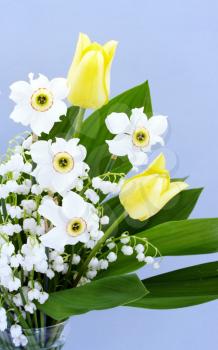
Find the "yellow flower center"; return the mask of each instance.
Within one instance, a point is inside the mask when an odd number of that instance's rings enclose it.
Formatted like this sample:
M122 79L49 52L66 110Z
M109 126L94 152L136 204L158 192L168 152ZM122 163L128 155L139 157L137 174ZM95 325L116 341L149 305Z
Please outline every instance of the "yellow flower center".
M138 147L145 147L149 144L150 138L149 131L145 128L139 128L134 131L132 141L133 139L133 144Z
M86 229L86 222L82 219L83 218L75 217L68 222L67 227L67 233L71 236L75 237L81 235Z
M60 152L56 154L53 159L53 166L56 171L60 173L66 173L70 172L73 168L74 166L74 162L73 158L69 153L65 152Z
M31 104L32 108L39 112L43 112L47 111L52 107L53 103L53 96L51 92L45 88L40 88L34 92L31 97Z

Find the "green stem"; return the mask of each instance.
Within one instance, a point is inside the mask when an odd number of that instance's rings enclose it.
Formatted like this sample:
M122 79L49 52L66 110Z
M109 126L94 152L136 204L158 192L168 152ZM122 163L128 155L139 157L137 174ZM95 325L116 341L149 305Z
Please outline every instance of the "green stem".
M74 287L77 286L77 285L87 268L89 263L94 256L96 256L97 252L99 251L101 247L104 243L111 235L116 227L124 220L127 214L125 213L127 212L123 212L112 224L106 231L104 235L97 243L88 256L81 268L74 282Z
M28 328L33 328L33 326L31 318L29 313L27 311L26 315L29 326ZM19 290L23 304L25 305L27 303L25 297L23 293L22 287L20 288L19 289Z
M45 323L44 314L41 310L40 313L40 328L44 328L45 327Z
M81 128L82 126L83 118L85 113L85 109L81 108L79 108L77 115L66 135L66 140L70 140L72 138L79 137Z
M107 172L111 170L115 164L116 160L117 160L117 156L113 155L112 155L108 163L107 164L106 169L105 167L105 172Z
M83 119L85 113L85 109L84 108L80 108L75 120L74 125L74 131L73 136L74 138L79 137L82 125Z

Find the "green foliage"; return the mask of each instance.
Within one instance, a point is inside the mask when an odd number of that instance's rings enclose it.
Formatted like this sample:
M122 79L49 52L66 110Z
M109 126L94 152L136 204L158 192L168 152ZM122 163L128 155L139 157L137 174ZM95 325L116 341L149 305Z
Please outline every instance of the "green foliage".
M80 287L65 290L57 292L51 293L47 302L42 305L38 305L38 308L54 319L58 320L62 320L71 316L88 312L94 310L99 310L111 308L123 305L136 300L145 296L148 292L143 284L137 276L133 274L134 275L130 275L115 277L111 277L98 280Z
M143 282L149 290L149 294L141 299L127 305L127 306L156 309L166 309L186 307L214 300L218 298L218 261L199 265L190 267L167 273L143 280Z
M60 121L55 123L49 134L42 134L41 139L46 140L52 139L53 140L57 137L63 138L65 139L69 139L69 135L70 136L72 137L74 129L74 125L76 116L77 116L79 111L79 107L75 107L73 106L68 108L67 115L65 116L61 116ZM69 134L70 131L70 135Z
M218 218L209 218L207 219L196 219L177 221L173 221L162 224L154 227L150 229L137 234L138 237L145 238L160 250L161 254L164 256L203 254L213 253L218 251Z

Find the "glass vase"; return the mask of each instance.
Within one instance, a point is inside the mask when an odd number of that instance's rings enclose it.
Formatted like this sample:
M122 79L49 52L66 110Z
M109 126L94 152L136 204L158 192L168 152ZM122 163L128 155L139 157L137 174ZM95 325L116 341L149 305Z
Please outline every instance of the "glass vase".
M43 328L29 329L23 330L23 334L24 333L28 340L28 344L24 347L23 346L17 347L14 344L9 329L5 330L4 332L0 332L0 349L3 350L23 349L30 350L58 350L63 349L67 333L67 321L61 323Z

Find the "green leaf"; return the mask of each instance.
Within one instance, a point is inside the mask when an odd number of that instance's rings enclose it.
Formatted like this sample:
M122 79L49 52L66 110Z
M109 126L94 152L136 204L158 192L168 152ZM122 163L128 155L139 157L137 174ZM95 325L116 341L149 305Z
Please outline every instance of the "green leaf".
M75 119L78 114L79 110L79 107L78 107L73 106L68 108L66 116L62 116L60 117L60 121L55 123L49 134L42 134L42 137L41 135L40 139L47 140L51 139L54 140L56 136L57 137L60 137L65 139L68 132L72 127L74 123Z
M145 229L153 227L166 221L167 222L171 220L179 220L186 219L189 215L194 207L200 194L203 189L191 189L182 192L175 197L157 214L149 220L145 222L134 220L128 217L119 226L114 233L114 235L119 235L123 232L128 230L131 236L135 240L135 244L141 243L134 234L140 233L142 229ZM120 250L118 244L118 249L117 260L111 264L107 270L102 271L97 275L97 279L110 276L115 276L132 272L137 270L145 265L143 262L139 262L136 258L136 253L130 256L125 256ZM110 220L111 222L122 213L123 209L119 201L119 197L115 197L104 203L105 209L105 214L110 216ZM162 255L166 255L161 246L157 238L155 242L152 240L153 234L150 235L150 230L146 231L143 231L143 237L145 237L159 249ZM150 247L146 254L154 255L154 250ZM173 239L177 239L177 235L173 233ZM161 232L160 236L163 237L165 233ZM165 241L168 243L168 236Z
M51 317L57 320L62 320L71 316L84 313L93 310L101 310L120 306L143 297L148 293L144 285L135 274L123 276L106 278L92 282L80 287L57 292L51 293L47 302L42 305L37 305L40 310L41 310Z
M131 219L128 215L126 218L119 226L116 233L121 233L127 230L130 234L134 235L142 230L147 229L165 222L183 220L188 218L196 204L203 188L198 188L194 189L185 190L181 192L176 196L159 212L148 220L142 222L137 220ZM105 213L107 215L111 218L111 222L123 212L123 208L119 201L119 197L114 197L104 203Z
M163 256L202 254L213 253L218 251L218 218L210 218L206 219L196 219L177 221L173 221L162 224L140 233L136 234L137 237L147 238L149 242L158 248Z
M82 144L88 149L88 155L86 161L91 167L90 172L90 176L95 176L104 173L107 165L112 155L108 151L108 146L104 140L112 139L114 135L110 134L105 124L105 119L111 112L123 112L130 114L131 109L139 107L144 107L144 110L148 117L152 116L152 109L149 86L147 80L146 82L127 91L114 98L106 105L96 111L83 122L80 138ZM113 170L115 171L126 172L130 170L131 166L127 158L128 157L120 157L116 162Z
M210 263L203 264L190 267L167 273L143 280L143 282L149 290L149 294L141 299L127 305L128 306L144 308L163 309L180 308L195 305L214 300L218 298L218 261Z
M168 222L154 227L130 237L135 240L135 244L142 243L139 238L147 238L148 242L150 243L159 250L162 256L173 255L181 255L204 254L216 252L218 251L218 218L210 219L197 219ZM138 262L136 258L136 253L130 256L124 256L119 248L117 261L111 264L108 269L99 273L97 277L98 278L123 274L135 271L145 265L143 262ZM146 255L154 255L154 249L150 245Z

